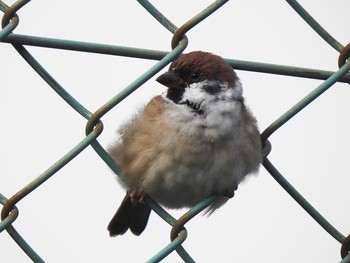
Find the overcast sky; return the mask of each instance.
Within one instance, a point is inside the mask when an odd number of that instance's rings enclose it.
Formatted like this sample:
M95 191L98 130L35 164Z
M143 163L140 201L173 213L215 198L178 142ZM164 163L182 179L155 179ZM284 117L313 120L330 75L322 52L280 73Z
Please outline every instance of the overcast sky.
M146 231L138 238L129 233L121 237L110 238L106 227L124 195L124 190L118 185L112 172L90 146L41 186L17 204L20 214L13 225L38 254L47 262L145 262L169 243L170 227L153 213ZM197 216L187 224L188 237L183 246L197 262L340 262L340 244L327 233L285 192L261 166L259 175L249 179L240 186L234 198L210 217ZM83 139L86 120L71 108L40 78L9 44L0 43L1 103L2 128L0 132L1 157L0 174L0 192L8 198L37 177ZM350 232L349 193L350 119L350 86L339 82L270 137L272 149L269 159L276 167L317 210L346 237ZM317 35L295 12L285 1L258 1L232 0L188 33L189 45L185 52L196 50L209 51L227 58L336 71L337 67L338 53ZM135 1L41 1L31 1L19 11L20 23L13 33L169 51L172 35ZM156 61L32 47L27 47L30 52L66 90L88 109L93 112L151 67ZM321 81L241 71L236 72L242 80L246 102L257 118L261 132L306 95L319 85ZM299 1L319 23L344 46L349 42L349 19L350 2L346 0ZM153 78L103 117L104 130L98 140L104 147L113 142L117 128L152 97L161 93L165 89ZM211 1L182 1L151 1L178 27L209 5ZM0 234L1 262L31 262L5 231ZM163 262L182 262L177 254L173 253ZM187 210L168 210L175 218L180 216Z

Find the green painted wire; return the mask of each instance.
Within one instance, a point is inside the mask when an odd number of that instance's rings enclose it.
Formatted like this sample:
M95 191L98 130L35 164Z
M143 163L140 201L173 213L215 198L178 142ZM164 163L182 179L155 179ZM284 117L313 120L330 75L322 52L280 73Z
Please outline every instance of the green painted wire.
M305 97L298 103L279 118L274 122L263 132L261 136L263 143L278 129L303 109L313 101L327 90L343 75L350 70L350 61L349 61L344 65L335 73L328 79L310 93ZM279 172L272 164L267 158L265 158L263 164L267 170L274 178L305 210L332 236L341 243L342 243L346 236L343 235L336 229L313 207L307 201Z
M336 50L339 52L342 50L343 46L320 25L296 0L286 0L291 7L303 18L305 22L309 24L309 26L313 28L315 32L319 34L326 42Z
M187 39L184 34L190 29L212 13L211 7L205 10L178 29L174 24L173 24L146 0L138 0L159 22L175 35L172 41L172 46L177 48L171 52L154 51L80 42L76 41L60 40L10 34L18 23L18 17L15 12L30 1L22 0L15 3L10 9L0 0L0 8L5 14L2 21L3 29L0 33L0 41L9 42L13 41L14 46L23 57L54 90L75 110L88 120L86 131L87 137L57 162L41 175L8 200L0 194L0 201L5 204L2 214L3 220L0 224L0 230L6 229L23 250L27 253L34 262L44 262L15 230L11 224L18 215L18 211L14 205L44 182L87 147L90 143L105 162L113 167L114 162L96 140L104 127L100 120L102 116L154 75L180 54L187 47ZM15 43L16 39L26 41L30 44L56 48L60 48L90 52L102 53L160 60L157 64L127 87L99 109L96 113L92 114L77 101L54 80L46 71L26 50L19 42ZM187 235L184 225L213 201L211 197L198 204L177 221L150 199L146 201L161 217L174 227L171 236L172 242L159 253L148 262L158 262L176 249L185 262L195 262L181 246ZM303 77L310 77L314 74L320 79L328 77L327 74L332 76L306 97L267 128L261 136L265 142L269 136L335 83L341 80L349 83L349 79L345 80L349 67L349 62L336 73L322 72L327 75L322 76L310 72ZM281 175L266 157L264 164L273 176L292 197L328 232L336 239L341 242L345 237L323 218ZM339 52L343 46L318 24L302 7L296 0L286 0L312 28L328 43ZM285 72L281 72L281 65L271 65L268 73L294 75L305 74L306 70L298 68L285 68ZM245 70L254 70L264 72L262 68L269 68L264 64L242 62L231 60L230 64ZM214 2L211 6L220 6L227 2L226 0ZM113 169L118 172L117 167Z
M0 42L4 40L17 26L19 23L19 19L17 14L14 14L8 22L6 23L3 22L2 29L0 32ZM0 10L5 13L8 9L9 7L2 1L0 1ZM4 17L3 20L4 22Z
M332 86L334 84L343 76L350 70L350 60L348 63L343 66L319 86L306 96L289 110L275 121L263 132L261 136L263 142L267 140L269 136L273 133L303 109Z
M4 230L14 222L18 216L19 213L17 207L13 207L11 211L8 216L1 220L0 225L0 233ZM5 196L0 193L0 203L4 205L8 200Z
M33 191L51 177L59 170L73 159L80 153L99 135L102 130L100 129L96 129L87 136L78 144L70 151L44 172L39 176L19 191L14 195L5 203L3 208L1 212L1 219L5 220L11 212L15 205L17 203ZM19 234L12 225L6 228L6 229L9 234L27 255L35 262L44 262L41 258L30 246Z

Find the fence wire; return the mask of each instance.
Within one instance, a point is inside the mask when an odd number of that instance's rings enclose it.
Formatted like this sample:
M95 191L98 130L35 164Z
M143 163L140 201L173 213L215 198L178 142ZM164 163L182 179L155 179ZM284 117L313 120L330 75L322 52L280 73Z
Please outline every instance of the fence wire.
M18 211L16 204L28 195L83 151L91 145L97 153L114 172L118 174L118 167L97 140L103 129L103 124L100 119L120 102L151 78L182 53L187 48L188 40L185 34L191 29L225 4L229 0L220 0L216 1L178 28L154 6L146 0L138 0L145 10L156 19L159 23L173 34L171 42L172 50L170 52L84 42L23 35L13 33L19 22L19 16L15 13L31 0L20 0L9 6L0 0L0 9L3 13L0 35L0 41L11 44L23 58L62 99L88 121L85 128L86 137L60 159L35 179L12 196L8 198L0 193L0 203L4 205L1 212L0 233L5 229L22 250L35 262L45 262L16 230L12 224L18 218ZM95 112L91 112L65 90L27 50L24 46L34 46L128 57L157 60L158 62ZM269 138L277 130L316 99L336 82L350 83L350 59L350 44L343 46L324 29L297 1L287 0L288 4L299 14L301 18L333 48L339 52L339 70L335 72L255 62L230 59L226 59L235 69L265 73L324 80L324 82L302 99L264 130L261 135L264 147L264 156L263 165L271 175L319 225L341 244L341 252L342 262L350 262L350 235L345 236L332 225L285 179L268 158L271 148ZM175 250L185 262L194 262L189 253L182 247L182 243L186 240L187 232L184 225L213 202L217 196L213 196L198 204L177 220L158 205L155 201L148 197L145 202L163 219L172 226L171 235L171 242L150 259L149 262L159 262Z

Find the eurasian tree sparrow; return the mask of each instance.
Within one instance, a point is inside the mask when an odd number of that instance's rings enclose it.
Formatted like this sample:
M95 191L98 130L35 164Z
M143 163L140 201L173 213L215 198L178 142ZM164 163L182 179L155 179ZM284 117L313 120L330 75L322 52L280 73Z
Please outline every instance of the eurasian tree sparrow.
M247 175L257 172L262 159L262 147L259 133L255 119L245 105L240 82L233 68L220 57L206 52L196 51L181 56L174 61L167 72L157 78L157 81L169 88L161 95L155 97L128 122L119 131L119 139L108 151L122 172L119 179L128 192L108 226L111 236L124 234L129 228L136 235L140 235L146 226L151 210L143 200L145 193L159 203L169 208L191 207L214 194L222 195L208 209L209 214L233 197L234 192Z

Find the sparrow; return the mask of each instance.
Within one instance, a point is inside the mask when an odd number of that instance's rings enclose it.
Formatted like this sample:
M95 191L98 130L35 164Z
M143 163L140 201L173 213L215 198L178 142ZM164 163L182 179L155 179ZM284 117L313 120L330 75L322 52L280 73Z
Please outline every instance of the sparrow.
M222 57L204 51L195 51L180 56L172 63L167 71L155 80L168 88L164 93L155 97L118 130L118 140L107 150L121 171L118 181L125 187L127 193L119 208L108 225L110 236L123 235L129 228L134 235L140 235L146 227L151 210L144 200L145 195L148 195L160 204L168 208L179 208L192 207L204 199L213 195L220 196L206 209L210 214L233 197L238 185L250 174L256 173L262 160L262 146L256 119L246 106L242 93L242 85L234 70Z

